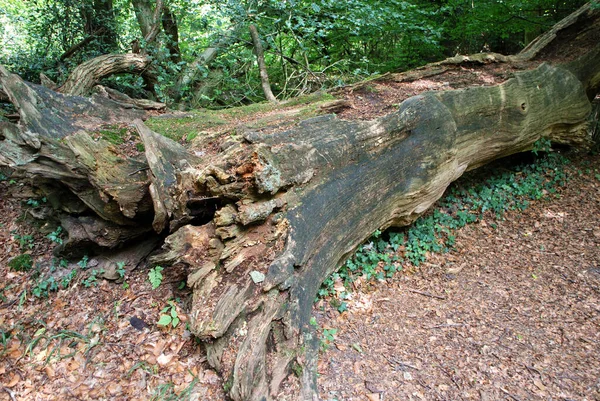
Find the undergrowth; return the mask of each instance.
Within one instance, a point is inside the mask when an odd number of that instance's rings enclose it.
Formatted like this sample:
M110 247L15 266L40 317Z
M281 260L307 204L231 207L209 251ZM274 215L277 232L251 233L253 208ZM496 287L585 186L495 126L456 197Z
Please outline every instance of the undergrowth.
M455 232L466 225L482 220L488 214L500 220L506 211L526 209L532 201L558 195L558 188L566 185L568 178L566 166L570 161L560 153L551 151L549 141L542 139L536 143L532 152L534 158L533 162L519 164L509 169L498 169L488 178L473 185L452 184L434 209L407 228L391 230L385 233L376 231L367 242L359 247L355 253L340 269L325 280L317 296L321 298L337 295L334 284L341 279L347 291L357 278L362 277L367 280L383 280L390 278L406 264L417 266L426 261L428 253L443 253L453 249L455 242ZM341 313L346 309L346 304L342 301L347 293L341 293L340 299L334 298L333 303Z

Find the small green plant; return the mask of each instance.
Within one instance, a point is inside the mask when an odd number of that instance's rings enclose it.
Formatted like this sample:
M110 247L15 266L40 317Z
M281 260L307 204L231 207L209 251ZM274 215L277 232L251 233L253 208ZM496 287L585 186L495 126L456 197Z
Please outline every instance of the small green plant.
M176 308L175 301L169 301L167 306L161 310L161 314L159 319L157 323L159 326L176 328L180 322Z
M150 282L153 290L158 288L162 282L163 278L162 272L164 268L160 266L157 266L149 270L148 277Z
M58 291L59 288L55 278L52 276L48 277L48 278L38 281L37 284L33 287L32 292L33 295L38 298L46 298L49 296L49 292L53 292Z
M233 375L230 375L226 381L224 381L223 386L225 393L227 393L232 389L233 385Z
M533 145L532 152L537 157L539 152L543 152L545 153L550 151L551 149L551 142L549 139L545 138L540 138L540 139L536 141Z
M62 226L58 226L54 232L49 233L46 237L56 244L63 244L63 239L61 238L63 230Z
M40 207L41 203L45 203L47 202L47 198L44 197L40 199L29 198L26 202L27 205L32 207L35 208Z
M94 286L94 287L98 285L97 282L97 275L100 274L105 273L103 272L105 271L101 270L92 269L89 274L87 278L82 281L83 285L87 288Z
M321 350L326 351L335 341L338 329L323 329L320 345Z
M89 258L86 254L77 264L82 270L85 270L88 266Z
M14 271L26 272L32 269L33 264L33 260L31 254L22 254L10 260L8 263L9 268Z
M292 365L292 370L296 377L301 378L303 373L303 366L296 362L295 361Z
M43 362L48 363L52 360L60 360L71 357L77 352L77 343L82 343L87 345L84 351L85 355L95 344L90 337L74 331L68 330L60 330L52 335L47 327L42 327L36 331L32 339L28 344L24 352L25 355L32 355L38 346L47 352ZM63 355L64 349L72 349L73 351ZM64 347L67 343L70 347Z
M123 279L125 275L126 272L125 267L126 263L121 261L116 263L117 266L116 271L120 278Z
M61 287L64 289L66 289L77 275L77 269L72 269L68 274L61 279Z
M34 239L32 235L21 235L14 232L13 233L13 238L19 242L19 246L21 250L32 249L36 246L35 245Z

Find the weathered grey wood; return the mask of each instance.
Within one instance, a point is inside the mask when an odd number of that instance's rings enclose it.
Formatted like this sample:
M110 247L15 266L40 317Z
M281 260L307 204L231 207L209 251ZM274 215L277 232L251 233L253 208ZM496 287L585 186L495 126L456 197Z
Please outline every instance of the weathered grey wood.
M145 225L150 228L148 221L152 219L153 209L148 190L147 164L145 160L123 159L112 145L104 140L94 140L87 132L106 124L122 122L145 116L145 112L122 109L109 99L99 98L87 99L82 97L59 94L45 87L24 82L17 76L9 73L0 65L0 82L19 112L20 118L19 125L2 122L0 129L3 133L0 137L0 165L22 170L34 176L37 182L55 190L69 191L77 197L82 204L114 228ZM46 185L51 180L61 185ZM93 243L98 239L88 238Z
M83 63L74 69L60 88L59 91L66 94L77 95L87 95L95 85L104 77L119 73L142 73L149 67L150 61L149 56L142 54L129 53L127 54L110 54L99 56Z
M136 99L129 97L129 96L111 88L98 85L96 85L93 90L100 95L112 100L120 106L125 109L157 110L162 110L166 109L166 104L161 102L157 102L146 99Z
M168 225L169 221L177 221L185 215L185 205L180 206L176 201L177 197L176 189L177 177L180 171L199 161L196 157L191 154L182 146L177 143L150 130L138 119L133 122L145 146L145 154L150 170L150 185L149 190L153 202L155 214L153 222L153 229L160 234Z

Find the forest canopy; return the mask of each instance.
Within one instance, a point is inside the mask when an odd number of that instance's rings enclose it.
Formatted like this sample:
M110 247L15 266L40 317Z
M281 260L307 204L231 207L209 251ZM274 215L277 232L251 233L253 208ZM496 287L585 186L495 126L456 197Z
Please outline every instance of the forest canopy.
M249 25L254 26L259 34L273 93L280 100L317 90L345 84L390 71L401 71L449 56L487 51L510 54L522 48L539 34L586 2L582 0L546 0L384 0L311 1L295 0L157 0L38 0L34 1L0 0L0 63L29 81L39 82L41 73L58 85L62 84L77 65L102 55L112 53L141 53L149 60L143 68L103 77L102 84L136 97L152 98L172 104L184 101L190 107L220 107L261 101L263 96Z

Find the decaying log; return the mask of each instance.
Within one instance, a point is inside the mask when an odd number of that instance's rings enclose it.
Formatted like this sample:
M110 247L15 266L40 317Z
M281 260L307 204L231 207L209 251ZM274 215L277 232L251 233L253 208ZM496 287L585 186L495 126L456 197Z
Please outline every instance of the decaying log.
M111 144L103 140L94 139L87 133L105 124L125 122L144 117L145 112L123 109L109 99L98 97L90 99L60 94L42 86L26 83L17 76L9 73L0 65L0 81L20 115L19 125L2 122L0 126L0 165L22 170L36 177L39 184L57 191L69 191L76 197L65 203L66 212L90 210L116 231L128 231L131 226L139 227L144 222L151 221L153 214L152 204L148 191L147 163L143 160L121 158ZM80 242L80 235L75 235L66 241L64 247L76 247ZM105 247L104 239L88 237L91 241ZM145 232L151 230L150 224L146 224ZM112 246L117 246L120 241L115 241ZM93 229L82 232L94 233ZM49 186L48 181L57 183ZM131 238L127 235L119 238Z
M332 116L319 117L302 123L296 129L276 134L247 133L240 144L228 148L221 161L207 160L205 164L222 173L220 177L205 170L187 172L206 197L218 196L223 205L208 226L187 227L203 239L197 247L190 234L186 240L167 242L165 252L180 255L180 263L195 259L197 270L188 279L195 290L190 314L192 331L207 343L208 359L231 383L230 396L235 400L277 400L281 380L297 360L307 361L309 357L300 353L312 335L309 321L312 304L321 282L338 267L360 242L376 229L409 224L439 198L449 184L464 172L500 157L529 149L541 137L568 144L583 144L587 141L586 120L590 112L590 100L582 83L589 77L584 68L569 70L563 67L543 65L535 70L521 73L499 86L423 94L403 102L397 112L370 122L341 121ZM312 399L314 392L313 372L305 368L303 376L303 399ZM224 187L242 181L247 187L229 193ZM200 255L198 249L213 249ZM598 50L595 55L596 66L600 56Z
M165 103L152 101L147 99L135 99L112 88L96 85L94 88L95 92L100 95L112 100L120 106L125 109L155 110L163 110L167 107Z
M204 342L209 362L224 376L229 395L235 401L281 400L281 392L296 388L302 401L318 399L315 382L316 338L309 322L313 301L323 279L336 270L361 242L377 229L410 224L439 198L450 183L466 171L504 156L530 149L539 138L570 145L587 145L590 139L587 127L593 98L600 90L600 46L567 65L542 64L533 70L520 72L501 85L425 93L403 101L396 112L371 121L345 121L331 115L312 118L289 130L275 133L251 132L222 139L219 151L196 156L177 144L151 131L140 120L134 123L146 147L143 159L124 159L106 142L93 140L83 130L92 123L91 117L79 124L74 116L83 98L50 94L48 89L28 84L0 69L0 82L21 114L20 126L4 122L0 127L0 163L29 172L46 185L64 186L79 203L99 217L63 216L63 225L74 243L88 242L102 248L115 248L120 243L134 241L152 230L168 234L160 251L151 256L152 262L164 265L184 264L191 269L187 284L194 290L189 319L191 331ZM38 105L49 104L52 98L52 112ZM296 379L290 372L303 372Z

